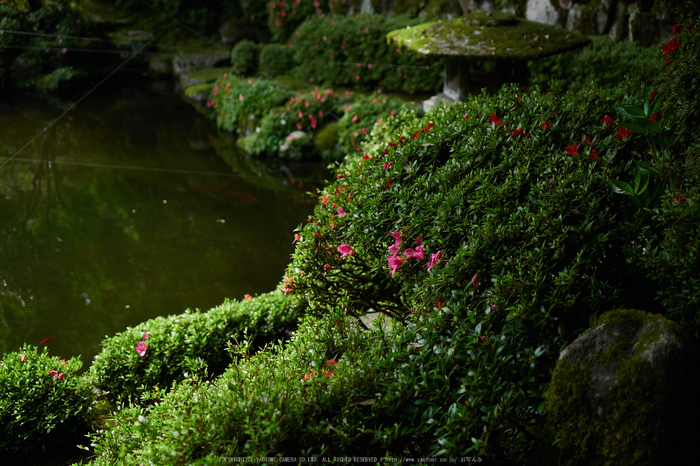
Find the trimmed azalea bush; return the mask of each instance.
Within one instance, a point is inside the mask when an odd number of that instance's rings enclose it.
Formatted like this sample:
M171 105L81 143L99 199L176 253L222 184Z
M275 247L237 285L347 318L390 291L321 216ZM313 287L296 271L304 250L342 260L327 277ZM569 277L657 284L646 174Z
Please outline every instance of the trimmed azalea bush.
M301 152L297 151L279 152L287 136L296 131L303 131L311 136L327 122L334 118L334 113L338 106L337 94L330 89L323 90L316 87L308 94L302 94L296 97L291 97L282 111L270 113L264 116L260 123L260 130L252 134L246 144L249 151L257 155L278 155L283 158L306 159L318 158L319 154L311 150Z
M348 86L374 89L378 87L386 91L412 93L421 92L435 92L441 87L444 67L441 60L397 48L387 43L386 34L391 31L420 23L422 19L413 19L407 16L386 16L369 14L346 16L327 16L310 18L295 31L291 41L295 58L301 64L293 70L298 79L335 87Z
M248 297L240 301L227 301L222 305L205 312L187 310L182 315L154 318L102 341L103 349L89 370L95 385L104 390L110 399L138 403L142 395L147 396L153 390L165 391L174 383L194 373L206 373L210 376L219 375L231 361L226 349L228 342L245 339L252 345L262 346L266 342L284 337L286 331L294 329L302 308L297 298L274 291L254 298Z
M0 451L13 454L24 454L46 447L53 448L67 441L74 441L81 435L86 433L96 397L92 387L77 373L83 364L78 357L65 360L49 355L47 350L39 351L36 347L25 345L17 351L7 353L3 355L0 364Z
M256 122L276 106L283 104L290 97L290 92L269 80L261 78L243 78L228 74L224 74L222 78L212 89L208 106L213 109L218 127L228 131L235 131L242 132L251 121Z
M617 87L627 74L637 79L643 79L648 81L657 77L662 72L663 62L660 46L656 45L649 47L642 46L630 40L617 40L604 36L591 36L591 44L582 49L552 56L533 62L529 62L530 83L540 89L545 90L553 79L557 81L557 90L569 89L578 90L591 80L603 89Z
M289 72L293 69L295 62L292 49L288 46L277 44L268 44L263 46L260 55L260 71L263 75L274 78Z
M254 456L271 458L290 455L295 452L303 456L321 455L334 456L344 451L352 451L361 456L381 455L382 443L373 441L371 432L362 433L365 422L373 423L374 405L394 374L395 359L387 356L395 353L411 353L402 344L400 331L395 335L381 329L361 331L354 319L339 314L319 317L306 316L292 339L282 344L272 344L254 355L246 344L232 345L233 364L219 379L209 382L187 380L180 383L156 405L146 412L137 408L124 408L115 413L114 427L103 431L93 444L97 458L92 465L138 464L151 461L155 464L201 463L218 462L220 457Z
M339 143L342 151L346 153L361 151L361 148L364 141L368 140L371 129L375 124L382 124L382 120L397 113L405 104L403 100L396 97L387 97L380 94L375 94L366 96L359 96L351 104L344 107L344 112L343 116L339 121Z
M235 75L244 76L254 74L258 66L258 55L261 48L261 45L247 39L243 39L234 46L231 52L230 62L231 64L231 72Z

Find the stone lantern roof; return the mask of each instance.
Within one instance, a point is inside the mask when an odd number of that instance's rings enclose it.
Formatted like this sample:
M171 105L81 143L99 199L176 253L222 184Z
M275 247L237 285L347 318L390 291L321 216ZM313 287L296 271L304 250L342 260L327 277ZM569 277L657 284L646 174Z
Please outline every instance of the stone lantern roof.
M476 11L452 20L432 22L390 32L386 37L390 43L422 54L445 57L447 64L443 94L450 100L460 100L468 94L480 92L484 87L493 92L506 83L513 82L525 84L527 80L527 61L534 60L586 46L591 42L585 35L558 27L522 19L511 13L499 11Z

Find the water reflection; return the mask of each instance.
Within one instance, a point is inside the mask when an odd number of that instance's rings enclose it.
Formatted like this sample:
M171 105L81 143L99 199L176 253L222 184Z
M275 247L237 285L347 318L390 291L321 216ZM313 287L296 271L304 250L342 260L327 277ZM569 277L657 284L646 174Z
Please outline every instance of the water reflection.
M292 250L293 231L313 209L309 198L303 194L319 181L304 180L287 167L276 167L265 174L245 172L242 162L235 173L212 149L201 139L216 136L201 129L208 124L175 96L162 96L154 99L125 101L101 100L81 107L49 129L0 171L0 352L14 350L25 341L35 345L52 336L46 343L52 353L67 357L82 353L84 362L97 353L101 339L151 317L182 312L186 308L208 309L230 298L269 291L279 282ZM35 104L17 108L0 108L0 155L13 154L61 112Z

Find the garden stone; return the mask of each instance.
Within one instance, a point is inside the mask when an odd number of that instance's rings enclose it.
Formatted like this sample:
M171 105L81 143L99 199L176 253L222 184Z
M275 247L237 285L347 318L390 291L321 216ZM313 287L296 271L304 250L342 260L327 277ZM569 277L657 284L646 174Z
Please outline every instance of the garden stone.
M284 144L280 148L280 152L284 152L310 145L312 142L311 138L305 131L297 130L288 135L285 139Z
M559 23L559 14L555 8L549 0L528 0L527 2L525 18L528 20L548 24L553 26Z
M560 464L689 464L686 459L700 433L698 419L700 404L696 396L700 386L700 353L695 341L681 330L678 325L662 317L635 310L615 310L602 315L596 325L562 351L545 398L548 427L556 439Z

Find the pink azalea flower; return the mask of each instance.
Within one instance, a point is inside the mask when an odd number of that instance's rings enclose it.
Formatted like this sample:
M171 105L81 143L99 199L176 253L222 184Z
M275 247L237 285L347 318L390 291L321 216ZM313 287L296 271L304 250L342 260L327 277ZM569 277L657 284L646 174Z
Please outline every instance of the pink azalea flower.
M341 258L347 257L347 256L356 254L355 253L355 252L349 245L345 243L341 243L341 244L337 249L340 254L341 252Z
M405 261L402 256L397 255L388 257L388 264L391 269L391 275L395 274L395 273L398 269Z
M416 246L417 245L421 245L422 243L422 237L420 236L419 235L415 241Z
M387 162L382 165L387 171L389 170L391 166L394 162L392 161L388 162Z
M347 214L346 213L342 207L339 207L337 210L338 215L339 217L343 217Z
M321 204L324 205L326 205L329 201L329 195L324 195L321 200Z
M150 332L145 332L142 334L142 338L145 340L148 340L149 338Z
M409 248L404 251L406 258L414 258L419 260L423 260L424 258L424 245L421 245L414 249L410 248Z
M141 357L145 356L148 346L148 342L140 341L136 345L135 349L136 353Z
M441 251L439 251L436 253L431 254L431 258L427 265L427 270L429 271L433 269L440 261L441 253Z
M324 271L328 272L327 271L331 268L330 264L325 264L324 267Z
M20 362L22 362L26 361L28 357L27 356L27 355L23 353L24 354L21 354L20 358Z

